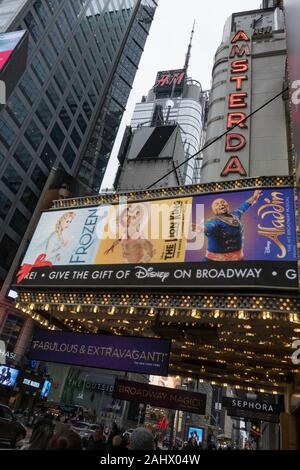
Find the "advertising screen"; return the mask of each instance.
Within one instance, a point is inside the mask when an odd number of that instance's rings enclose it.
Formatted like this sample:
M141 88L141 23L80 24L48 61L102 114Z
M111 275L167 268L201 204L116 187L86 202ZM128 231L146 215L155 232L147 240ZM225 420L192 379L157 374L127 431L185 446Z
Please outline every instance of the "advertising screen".
M17 45L24 35L26 31L15 31L17 32L1 33L0 36L0 71L1 71L7 62Z
M198 444L203 442L203 438L204 430L203 428L199 428L190 426L188 429L188 440L191 439L195 438L196 439Z
M58 287L95 286L126 287L168 287L181 285L191 287L245 287L298 288L294 196L293 190L288 188L263 188L259 190L244 190L124 204L51 211L43 213L17 275L17 283L21 286Z
M41 390L41 396L47 398L49 394L51 389L52 384L51 381L47 380L45 380Z
M41 381L40 381L39 377L38 377L34 375L30 375L26 374L27 375L23 375L19 376L18 381L18 385L23 389L27 390L34 391L39 389L41 385Z
M176 91L182 91L185 82L186 72L184 69L180 69L176 70L172 70L162 71L158 72L155 83L154 88L156 94L163 93L170 93L171 95L172 90Z
M162 339L134 337L132 336L117 336L109 335L43 331L41 330L34 335L28 355L28 357L41 361L45 361L70 364L74 365L126 371L157 375L167 375L168 371L168 367L170 346L170 340Z
M19 370L8 366L6 365L0 365L0 385L2 385L12 387L15 385L17 377L19 373Z

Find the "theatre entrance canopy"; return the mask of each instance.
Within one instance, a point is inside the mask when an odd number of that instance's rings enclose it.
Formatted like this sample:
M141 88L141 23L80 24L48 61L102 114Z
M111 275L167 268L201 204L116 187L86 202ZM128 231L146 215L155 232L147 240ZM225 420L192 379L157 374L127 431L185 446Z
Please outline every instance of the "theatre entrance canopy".
M172 340L169 374L196 377L203 381L245 389L281 393L293 373L300 372L295 349L295 342L300 336L299 292L297 258L297 223L295 213L295 192L290 178L269 177L221 183L123 193L54 201L52 209L43 213L16 275L15 285L19 293L19 307L46 328L71 331L166 338Z

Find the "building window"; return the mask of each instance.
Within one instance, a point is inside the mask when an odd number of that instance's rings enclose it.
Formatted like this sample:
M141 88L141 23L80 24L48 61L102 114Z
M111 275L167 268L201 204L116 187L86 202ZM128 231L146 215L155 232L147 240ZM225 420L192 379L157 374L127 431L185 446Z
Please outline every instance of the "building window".
M73 11L68 4L63 9L67 22L68 22L71 29L76 22L76 18Z
M84 87L86 87L89 80L89 72L86 71L86 66L87 65L83 64L80 69L79 71L79 75L82 81Z
M27 72L25 72L22 79L20 83L20 87L26 97L31 104L33 103L35 98L37 95L38 91L37 87L34 82L30 76Z
M63 94L66 88L66 82L63 76L63 75L60 70L57 70L56 74L55 74L54 78L62 94Z
M71 120L65 108L63 106L59 114L59 116L65 128L68 130L72 121Z
M3 219L5 219L8 212L12 204L10 200L0 191L0 217Z
M21 199L21 201L27 209L28 210L32 213L33 213L37 204L38 200L38 198L37 197L29 187L26 187L26 188Z
M54 12L56 8L60 5L59 0L47 0L47 4L52 13Z
M12 165L8 164L2 178L3 181L10 190L15 194L17 193L22 183L23 178L19 175Z
M22 330L24 323L24 319L12 314L8 314L4 325L2 331L1 335L1 339L5 342L7 351L13 351L16 345Z
M46 129L47 129L52 119L52 114L49 108L43 99L42 99L37 109L36 113L38 117Z
M79 101L80 101L83 95L82 85L81 87L79 80L78 81L77 77L73 84L73 89Z
M13 142L15 138L15 134L9 126L1 119L0 120L0 139L5 146L9 149Z
M65 56L62 63L61 64L65 73L69 80L71 78L73 72L73 68L70 62L66 56Z
M90 87L89 92L88 90L88 95L93 106L95 106L97 101L97 100L94 89L92 88L94 87Z
M66 147L63 153L63 157L66 162L70 168L71 168L76 156L76 155L73 149L72 148L68 142L66 146Z
M55 162L56 158L56 154L52 149L48 143L47 142L40 156L40 158L47 168L50 169L53 165Z
M21 236L23 236L27 228L28 224L28 220L17 208L10 222L10 225L15 231L17 233Z
M82 132L84 134L86 130L87 126L86 122L83 117L82 114L78 114L80 115L78 116L77 121L78 125Z
M17 147L15 152L14 157L16 160L25 171L27 171L28 170L30 166L32 161L32 157L25 146L21 143L19 143Z
M76 129L74 128L71 134L72 141L73 141L77 149L78 147L79 149L81 142L81 138L78 133Z
M39 19L45 28L49 20L49 14L42 3L41 0L37 0L34 4L34 8L36 12Z
M74 99L73 95L70 93L67 98L66 101L72 114L76 114L75 113L77 109L77 104L75 100Z
M35 123L34 121L31 121L25 133L25 135L28 140L31 144L34 149L37 150L43 138L43 136L39 129Z
M0 265L3 269L8 270L9 270L14 259L16 253L18 249L18 244L11 239L11 238L6 235L5 234L0 244Z
M48 76L48 74L45 68L37 57L38 56L34 56L31 62L31 66L36 76L42 85L43 85L46 80Z
M50 84L47 89L46 94L48 98L52 104L54 108L55 110L60 102L60 99L52 84Z
M57 55L59 55L60 52L62 47L62 42L58 33L57 33L54 28L52 31L50 31L48 36L50 40Z
M38 165L36 165L32 173L31 178L31 179L40 190L42 190L46 182L47 178L47 177L42 171Z
M27 109L18 96L14 94L9 99L7 103L7 110L18 126L21 126L25 119L28 113Z
M91 119L92 111L87 101L86 100L83 104L83 109L89 121L90 117Z
M59 16L59 17L56 22L56 24L65 42L67 39L67 37L69 32L69 28L65 21L64 20L62 16Z
M53 141L58 149L60 149L62 145L65 138L65 136L58 124L56 123L53 128L50 134L50 136Z
M41 54L42 55L50 70L53 68L56 59L50 47L50 43L49 46L47 45L42 49L40 50Z
M41 34L41 32L31 12L27 12L29 13L25 16L24 21L31 35L35 41L36 42L37 42Z

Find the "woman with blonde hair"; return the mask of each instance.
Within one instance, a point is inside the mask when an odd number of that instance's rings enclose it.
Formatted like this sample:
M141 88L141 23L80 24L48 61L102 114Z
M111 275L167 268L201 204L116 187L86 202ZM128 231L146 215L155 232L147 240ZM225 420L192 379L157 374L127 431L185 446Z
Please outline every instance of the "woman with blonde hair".
M69 227L76 215L75 212L69 211L61 216L56 223L54 232L50 234L46 241L45 251L47 260L52 261L53 263L61 261L61 250L67 246L70 243L71 239L66 239L64 235L65 230Z

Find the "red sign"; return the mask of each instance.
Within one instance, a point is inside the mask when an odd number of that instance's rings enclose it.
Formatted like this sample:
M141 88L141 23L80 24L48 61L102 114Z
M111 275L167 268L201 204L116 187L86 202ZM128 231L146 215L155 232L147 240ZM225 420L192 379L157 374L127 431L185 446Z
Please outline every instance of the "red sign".
M158 72L155 83L154 88L156 93L160 93L171 92L173 89L177 91L182 90L184 83L186 73L184 69L180 69L178 70L174 70L164 71Z
M243 31L237 31L231 41L232 45L230 53L230 58L234 59L231 63L231 71L230 82L235 83L235 91L229 94L228 106L229 110L227 117L227 130L236 125L235 132L226 134L225 143L225 152L238 152L245 148L247 143L245 135L240 132L242 131L237 131L238 128L243 129L248 129L247 124L241 121L246 118L246 113L242 112L248 105L247 101L248 97L248 93L243 91L245 83L248 82L249 63L246 57L250 55L250 49L248 43L250 40L249 36ZM221 172L221 176L225 177L231 174L236 174L242 176L247 176L247 173L238 155L231 155L228 159L225 166ZM245 57L241 60L236 58ZM244 44L239 43L244 42Z

